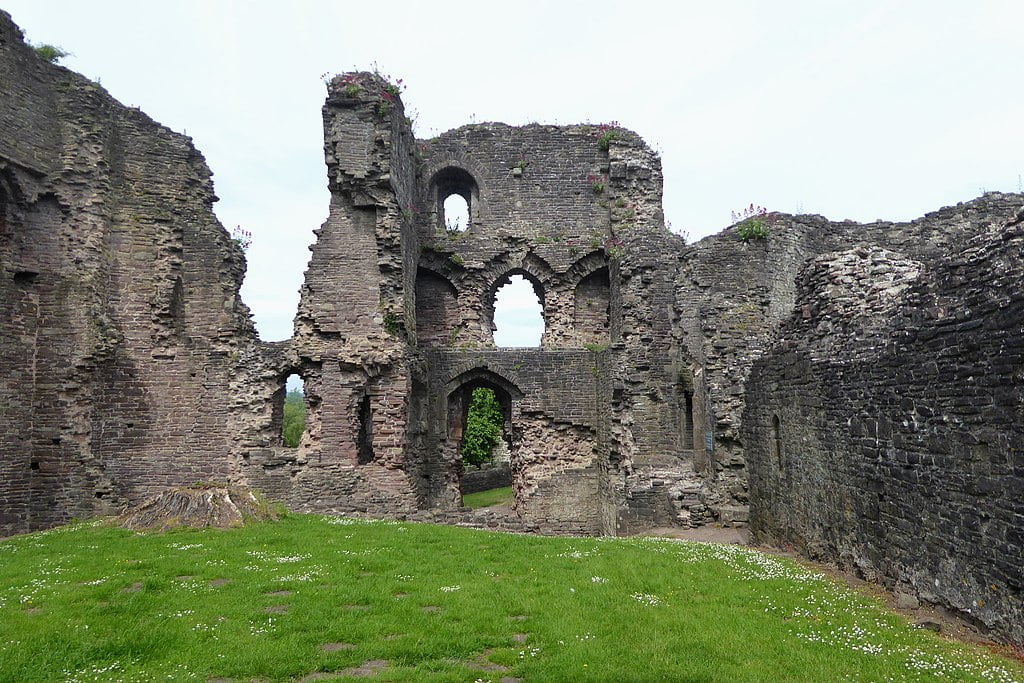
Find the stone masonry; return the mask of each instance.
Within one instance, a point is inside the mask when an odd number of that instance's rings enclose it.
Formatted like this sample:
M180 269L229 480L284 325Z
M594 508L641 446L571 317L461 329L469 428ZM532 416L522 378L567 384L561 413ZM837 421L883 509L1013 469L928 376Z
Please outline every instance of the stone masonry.
M260 342L238 292L245 266L243 250L214 218L211 173L188 139L117 103L98 84L37 58L6 14L0 16L0 536L42 529L82 516L107 514L169 486L214 480L249 486L296 510L402 517L544 533L625 534L663 526L750 525L759 540L790 545L969 616L1003 638L1024 641L1020 559L1024 554L1022 227L1024 196L993 194L904 223L835 223L818 216L768 215L768 238L742 241L735 226L690 246L664 228L660 158L635 134L619 126L467 125L427 141L414 138L398 89L375 73L349 73L330 79L323 115L330 210L312 249L290 341ZM511 513L462 510L462 494L473 489L459 455L469 397L477 386L493 389L505 415L503 435L514 496ZM529 281L543 309L544 331L539 348L507 349L494 346L494 295L515 275ZM292 373L303 378L308 421L298 448L284 448L280 436L285 380ZM445 201L455 195L467 204L470 222L459 231L446 228Z
M211 173L189 139L114 101L102 88L77 74L39 59L6 14L0 12L0 367L0 534L11 534L49 527L76 517L105 514L162 487L238 476L245 395L232 389L244 372L242 360L258 343L247 309L237 297L245 266L242 252L214 217Z
M813 258L801 271L796 312L785 322L771 351L755 363L748 386L743 426L750 470L754 531L761 540L792 544L811 557L834 560L890 586L946 606L1017 642L1024 640L1024 419L1024 289L1021 278L1024 255L1024 207L1017 196L1015 212L991 205L981 215L993 219L944 256L925 262L886 249L861 247Z

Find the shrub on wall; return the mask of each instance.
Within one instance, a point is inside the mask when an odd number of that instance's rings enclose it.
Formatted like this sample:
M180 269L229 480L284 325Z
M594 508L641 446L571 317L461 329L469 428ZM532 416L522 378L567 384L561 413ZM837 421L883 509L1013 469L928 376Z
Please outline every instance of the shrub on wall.
M489 460L493 449L501 438L504 419L501 407L493 391L483 386L473 389L461 448L463 460L466 464L479 465Z
M58 46L47 44L33 44L31 46L38 56L47 61L56 64L62 59L71 55L71 53Z

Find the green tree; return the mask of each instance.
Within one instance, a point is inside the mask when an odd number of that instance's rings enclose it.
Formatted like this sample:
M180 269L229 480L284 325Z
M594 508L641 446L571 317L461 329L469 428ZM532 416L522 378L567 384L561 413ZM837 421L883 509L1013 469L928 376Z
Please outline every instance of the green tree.
M472 465L480 465L491 458L492 451L502 437L504 418L501 406L492 390L484 387L477 387L472 392L462 444L462 456L465 463Z
M306 410L305 401L303 393L297 390L287 392L285 399L281 434L284 445L288 447L297 447L304 431Z

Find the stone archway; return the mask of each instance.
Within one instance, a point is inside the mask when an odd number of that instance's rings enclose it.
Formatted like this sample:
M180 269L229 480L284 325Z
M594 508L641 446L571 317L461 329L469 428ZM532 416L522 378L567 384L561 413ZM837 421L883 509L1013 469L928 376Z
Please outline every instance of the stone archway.
M512 485L515 453L519 440L517 436L516 421L519 416L519 402L523 394L515 385L505 378L485 368L475 368L462 373L448 384L445 391L447 416L444 456L449 465L449 482L454 498L458 496L460 503L462 494L482 490L481 486L488 488ZM462 449L472 396L476 389L486 389L492 392L501 408L503 422L500 448L507 453L507 463L494 463L491 467L497 471L487 472L483 468L471 469L463 464ZM481 482L468 485L470 475ZM485 485L489 482L498 484L494 486Z

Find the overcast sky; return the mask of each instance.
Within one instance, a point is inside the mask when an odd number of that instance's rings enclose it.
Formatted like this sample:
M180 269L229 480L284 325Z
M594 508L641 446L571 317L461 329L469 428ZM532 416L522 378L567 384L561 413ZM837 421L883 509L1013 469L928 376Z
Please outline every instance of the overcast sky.
M62 63L99 82L126 105L138 106L159 122L191 136L214 172L218 215L228 229L240 224L254 235L243 294L266 341L288 338L313 232L326 217L328 203L320 110L325 94L323 74L376 67L408 84L403 98L421 139L473 121L570 123L616 121L638 132L663 155L666 208L673 229L700 238L728 226L731 212L754 202L777 211L819 213L836 220L909 219L989 190L1019 191L1024 168L1024 60L1020 50L1024 13L1023 0L865 0L632 2L350 2L199 0L187 2L0 0L32 41L57 44L75 54Z

